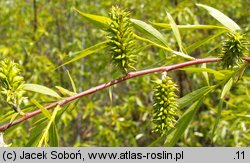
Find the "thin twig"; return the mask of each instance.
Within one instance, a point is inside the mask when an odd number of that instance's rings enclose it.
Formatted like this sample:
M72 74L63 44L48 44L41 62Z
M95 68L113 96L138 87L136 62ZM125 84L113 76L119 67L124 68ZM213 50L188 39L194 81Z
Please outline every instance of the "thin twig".
M211 62L217 62L221 60L221 58L205 58L203 59L198 59L177 64L163 67L160 67L149 69L133 72L128 73L128 75L103 84L97 86L69 97L59 101L46 106L45 108L48 110L52 109L56 106L58 105L62 106L72 101L80 98L87 95L91 94L100 90L119 83L127 80L133 78L151 73L166 71L170 71L182 68L188 66ZM25 115L11 123L3 124L5 125L0 126L0 132L3 132L10 127L20 123L41 113L41 110L35 110L35 111L27 113ZM250 57L245 57L244 60L249 62L250 61Z

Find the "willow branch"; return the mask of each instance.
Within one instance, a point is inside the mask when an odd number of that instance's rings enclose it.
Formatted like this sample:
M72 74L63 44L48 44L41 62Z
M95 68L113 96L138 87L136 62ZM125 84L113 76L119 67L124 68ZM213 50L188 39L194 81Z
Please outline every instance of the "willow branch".
M190 61L185 62L178 64L162 67L160 67L149 69L133 72L128 73L128 75L103 84L97 86L69 97L46 106L45 108L48 110L52 109L57 106L57 105L62 106L72 101L93 93L108 87L119 83L125 81L129 79L148 74L157 72L170 71L182 68L188 66L200 64L202 63L217 62L221 60L221 58L205 58L203 59L197 59ZM5 125L0 126L0 132L2 132L11 127L37 115L41 113L41 109L30 112L25 114L25 115L11 123L3 124ZM250 61L250 57L247 57L242 59L249 62Z

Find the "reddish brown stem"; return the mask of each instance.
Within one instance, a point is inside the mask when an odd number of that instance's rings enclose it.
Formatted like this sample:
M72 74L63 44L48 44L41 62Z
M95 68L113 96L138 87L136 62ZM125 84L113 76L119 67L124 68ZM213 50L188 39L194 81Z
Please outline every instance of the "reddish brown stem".
M52 109L56 106L58 105L62 106L74 100L87 95L91 94L100 90L132 78L143 75L151 73L166 71L169 71L179 69L188 66L204 63L213 62L217 62L221 60L221 58L206 58L202 59L198 59L178 64L162 67L160 67L149 69L133 72L131 72L127 75L118 79L105 83L89 89L87 90L74 95L59 101L51 104L45 107L47 110ZM11 123L3 124L5 125L0 126L0 132L2 132L9 128L30 118L36 116L36 115L41 113L41 110L37 110L26 114L20 118L16 120ZM246 61L250 61L250 57L245 57L247 58L242 58Z

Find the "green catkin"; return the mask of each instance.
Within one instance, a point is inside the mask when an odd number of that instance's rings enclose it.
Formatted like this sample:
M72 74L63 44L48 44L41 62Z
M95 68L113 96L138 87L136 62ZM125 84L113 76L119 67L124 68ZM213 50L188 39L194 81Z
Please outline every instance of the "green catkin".
M123 74L127 74L130 70L135 70L134 65L136 62L136 58L134 52L135 47L135 43L131 26L130 17L129 19L130 14L127 12L117 7L112 7L110 14L110 17L112 21L109 25L109 28L107 29L109 42L110 50L112 54L112 62L115 66L119 68Z
M22 76L20 76L20 72L21 70L19 67L19 65L8 59L7 59L0 61L0 94L4 100L5 101L17 112L19 113L23 113L20 110L20 105L24 99L23 95L25 91L23 89L24 80Z
M232 67L239 65L241 62L242 64L242 57L244 57L247 50L247 47L249 44L242 34L238 33L229 33L228 35L228 39L223 42L222 57L222 64L223 68L234 68Z
M154 97L154 103L153 107L154 109L153 118L153 122L155 125L154 132L163 134L165 132L169 129L174 127L176 123L176 119L178 111L177 101L177 97L178 97L175 92L178 91L177 86L172 80L170 77L166 76L161 80L158 80L153 83L155 83L154 90L154 94L153 99Z

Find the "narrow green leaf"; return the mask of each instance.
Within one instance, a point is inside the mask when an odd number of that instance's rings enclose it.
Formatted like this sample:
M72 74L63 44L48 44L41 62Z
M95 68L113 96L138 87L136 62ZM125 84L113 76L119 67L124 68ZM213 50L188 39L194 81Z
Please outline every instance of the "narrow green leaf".
M11 118L10 123L11 123L16 119L19 114L20 113L15 113Z
M220 98L223 99L224 99L225 95L228 93L231 88L233 84L233 78L229 78L231 79L227 82L223 88Z
M54 121L58 111L59 111L61 107L58 105L57 105L53 112L53 113L50 120L47 125L43 132L42 136L41 137L40 141L39 141L37 146L40 147L44 146L42 145L47 146L49 137L49 133L50 127L53 125L51 124L55 122Z
M107 47L107 45L108 41L103 41L105 42L102 42L93 46L90 47L81 51L74 53L77 54L74 58L64 63L58 67L56 68L59 68L63 66L73 62L87 56L88 55L89 55L98 51Z
M51 119L51 115L49 111L45 108L38 102L34 99L31 99L31 103L35 104L41 111L43 114L45 116L49 119Z
M56 92L49 88L41 85L35 84L24 84L24 90L29 91L31 91L46 95L47 95L58 98L58 99L62 99L61 98Z
M27 144L25 146L29 147L33 146L37 146L37 145L40 140L45 127L46 127L46 122L49 120L45 117L42 118L33 123L31 128L30 131L30 135L29 140Z
M241 29L234 21L224 14L218 10L212 7L206 5L200 4L196 4L196 5L205 9L209 12L209 14L217 20L222 24L229 29L234 32Z
M213 87L207 86L205 86L190 93L181 98L177 101L179 108L181 108L181 109L188 105L194 103L192 102L196 101L205 95L212 90Z
M209 86L210 86L209 77L207 72L202 72L203 75L208 85ZM206 63L203 63L201 66L201 68L206 68Z
M221 114L223 106L223 99L220 99L218 107L218 111L214 126L213 125L212 133L212 137L213 139L216 130L218 126L220 118L221 118Z
M181 70L187 71L190 72L197 72L195 73L200 72L207 72L213 74L218 77L220 78L224 78L226 76L224 74L220 72L213 69L206 68L194 67L192 68L182 68Z
M67 73L69 77L71 83L74 93L76 93L77 92L75 83L74 82L68 70L67 69Z
M57 124L61 119L61 117L63 114L64 113L68 110L69 112L76 108L78 103L79 103L80 100L79 99L74 102L70 103L70 104L63 107L61 107L63 108L59 110L56 116L55 120L55 124Z
M162 135L148 145L147 147L157 147L158 145L163 143L166 138L166 135L164 134Z
M39 141L41 136L41 132L43 128L42 128L39 130L37 131L41 131L40 132L36 132L32 135L34 136L30 136L29 139L28 143L24 146L29 147L33 147L37 146L37 145Z
M203 100L202 96L201 98L190 106L180 118L177 123L175 129L168 135L166 140L164 144L166 146L174 146L176 143L181 137L192 120L195 115L195 114L200 107L203 101Z
M173 51L173 54L180 56L189 60L194 60L195 58L188 55L182 52Z
M154 40L158 43L162 45L164 45L168 47L167 42L162 34L156 29L150 25L140 20L134 19L130 19L136 29L149 38Z
M243 67L244 69L245 65L242 66L242 67L234 71L230 70L220 70L220 72L221 72L225 75L223 79L221 79L221 80L217 85L217 86L222 85L222 86L227 84L230 79L237 75L237 73L241 71Z
M236 82L237 82L242 78L247 67L248 66L244 67L241 69L240 69L238 73Z
M76 94L77 93L71 92L71 91L59 86L55 86L61 94L67 97L71 96Z
M110 102L112 105L113 101L113 92L112 91L113 87L112 86L108 88L110 89L108 89Z
M10 107L5 107L1 108L3 110L8 109L6 110L10 110L9 111L2 115L1 116L0 120L0 124L5 122L10 121L10 123L15 115L16 117L16 113L19 117L20 116L19 114L14 111L15 110L8 108ZM28 105L23 108L20 109L25 113L28 112L32 110L33 106L32 108L30 107L32 106Z
M112 20L110 18L102 16L90 14L85 13L80 11L75 8L72 8L76 11L84 17L84 18L97 27L102 28L100 29L104 29L107 28L109 24Z
M48 121L48 118L43 116L44 117L40 118L33 123L32 124L31 128L29 129L31 130L35 129L37 126L43 123L46 124L46 121Z
M0 123L2 123L9 120L11 121L12 117L16 115L17 114L14 110L12 111L12 110L7 113L2 115L1 116Z
M207 25L177 25L177 28L180 30L190 30L205 29L220 29L229 30L223 26ZM170 24L166 23L151 23L156 26L161 27L167 30L171 30L172 29Z
M194 43L186 48L187 53L189 53L193 51L203 45L210 42L210 41L224 33L226 32L224 31L220 31L222 32L217 32L216 34L209 36L205 37L205 38L198 41Z
M54 122L53 122L49 130L49 143L50 147L58 147L59 145L59 136L58 131Z
M155 46L165 50L172 53L175 51L170 48L163 45L157 43L145 38L139 36L135 34L134 33L134 37L139 40L150 43L151 44Z
M167 14L167 16L170 21L170 25L174 34L175 37L179 47L179 49L182 53L183 51L183 49L181 37L178 29L176 24L174 20L170 14L171 13L166 12Z

